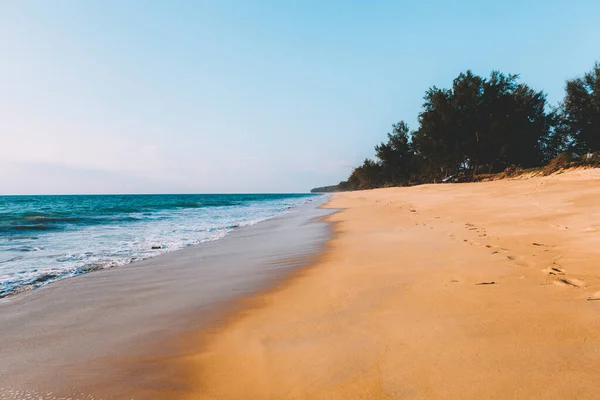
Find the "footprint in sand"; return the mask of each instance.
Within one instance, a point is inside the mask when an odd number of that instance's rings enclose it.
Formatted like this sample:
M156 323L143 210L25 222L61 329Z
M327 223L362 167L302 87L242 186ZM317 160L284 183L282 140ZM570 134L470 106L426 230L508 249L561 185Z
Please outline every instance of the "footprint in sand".
M581 281L581 280L563 277L559 277L561 278L557 278L554 282L554 284L561 286L569 286L579 288L585 286L585 282Z
M550 266L546 271L551 275L563 275L565 274L565 270L561 268L554 266Z
M598 291L587 298L588 301L593 301L600 300L600 291Z
M486 245L486 248L495 249L490 253L493 254L499 254L501 252L505 252L508 250L503 248L498 248L497 246L491 245Z
M564 286L580 288L585 286L587 284L583 281L575 278L570 278L566 276L566 270L555 263L550 266L542 271L547 274L547 283L548 285L548 280L552 280L551 284L552 283L559 286Z

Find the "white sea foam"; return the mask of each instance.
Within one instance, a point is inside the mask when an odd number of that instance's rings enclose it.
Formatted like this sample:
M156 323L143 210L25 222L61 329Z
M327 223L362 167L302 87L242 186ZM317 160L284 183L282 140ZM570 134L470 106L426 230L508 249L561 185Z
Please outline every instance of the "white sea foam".
M63 396L59 396L50 391L25 390L5 388L0 387L0 400L102 400L102 398L95 397L95 396L83 393L73 393Z

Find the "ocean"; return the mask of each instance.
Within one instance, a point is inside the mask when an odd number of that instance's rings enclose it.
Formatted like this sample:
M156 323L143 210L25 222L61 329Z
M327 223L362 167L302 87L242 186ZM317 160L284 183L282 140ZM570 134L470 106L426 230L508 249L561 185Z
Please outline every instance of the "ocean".
M0 297L43 286L53 281L100 269L120 266L207 241L218 240L237 228L254 224L284 214L291 208L312 200L317 195L305 194L212 194L208 195L122 195L0 196Z

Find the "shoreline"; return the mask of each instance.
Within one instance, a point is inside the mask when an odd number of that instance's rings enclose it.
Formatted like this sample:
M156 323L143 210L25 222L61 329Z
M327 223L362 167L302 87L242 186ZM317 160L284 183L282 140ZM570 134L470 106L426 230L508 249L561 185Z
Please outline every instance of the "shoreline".
M190 247L201 245L204 243L222 239L239 228L249 227L268 220L284 216L289 210L319 198L313 194L261 194L256 196L263 197L263 200L277 200L277 197L292 201L304 197L304 201L298 204L285 206L285 209L273 209L270 214L255 215L257 219L249 219L242 216L227 222L221 220L221 225L217 224L201 230L203 238L188 239L180 236L177 242L177 233L166 237L153 237L146 247L142 247L135 250L128 248L119 256L109 254L94 260L90 260L90 256L94 257L94 250L106 253L106 249L94 249L93 244L87 243L88 247L69 249L81 258L78 263L65 266L57 265L43 267L49 255L39 256L28 261L39 267L28 271L27 265L23 266L19 274L28 272L32 273L31 277L8 279L0 281L0 300L45 287L61 280L76 277L100 270L126 266L138 262L157 257ZM97 217L85 214L81 216L75 212L70 216L55 217L56 214L64 213L64 211L56 210L39 213L30 209L22 211L25 215L32 214L32 216L24 217L17 217L13 206L9 206L8 219L13 221L2 227L6 229L16 229L13 225L18 224L19 232L23 229L41 229L56 234L56 232L64 233L68 227L51 225L55 223L90 220ZM0 242L0 250L13 251L38 251L45 248L51 248L58 253L68 251L59 245L70 238L62 237L63 241L27 244L21 243L5 250ZM192 212L202 207L192 207L193 204L199 204L214 201L212 211L218 204L218 199L224 196L236 196L215 194L216 195L181 195L186 197L191 196L197 196L196 200L203 200L195 203L189 198L183 205L181 200L174 206L187 205ZM171 198L178 195L72 195L71 198L104 198L109 199L117 197L148 198ZM47 197L61 200L70 196L60 195L33 196L14 196L19 199ZM9 264L8 268L4 265L0 269L5 273L4 278L15 274L15 267ZM223 206L231 205L231 202L240 201L246 201L247 199L234 198L229 200L221 200ZM25 259L21 255L1 260L0 263ZM120 217L128 220L143 221L143 216L134 216ZM81 223L79 233L86 236L85 229L91 226ZM176 240L174 244L165 245L164 240L170 239L174 236ZM58 258L65 258L61 262L70 262L71 253ZM215 215L204 215L204 221L214 220ZM113 237L112 242L113 247L119 244L120 239ZM190 214L187 219L197 222L197 216ZM26 225L32 221L39 222L39 226ZM130 225L124 225L118 229L127 231ZM110 214L104 214L100 218L110 219ZM168 207L161 210L162 211L174 209ZM80 253L85 249L85 257ZM143 208L137 210L139 215ZM240 194L246 197L253 195ZM172 214L169 218L175 218ZM23 239L29 239L26 235ZM188 244L182 244L185 240ZM45 271L35 275L39 271ZM210 211L211 207L205 208ZM105 227L106 225L98 224Z
M175 338L178 334L216 323L233 308L237 307L237 300L267 289L307 263L320 249L328 234L327 224L313 220L332 211L316 208L328 198L323 197L294 208L291 212L254 225L237 229L225 238L161 255L120 268L112 268L59 281L42 288L6 298L0 304L0 387L0 399L9 399L9 390L22 390L49 399L59 398L59 394L76 399L84 393L99 398L130 398L129 392L137 398L144 397L139 394L158 385L178 387L178 370L162 371L164 360L186 351Z
M144 355L127 361L131 368L144 368L155 373L149 377L144 377L145 383L131 386L131 381L120 387L119 393L114 397L114 389L106 390L100 388L101 385L85 385L85 389L94 393L108 393L106 399L171 399L188 398L190 391L196 390L191 381L187 360L205 349L210 338L224 331L239 318L263 307L263 297L283 290L317 266L322 258L326 256L330 242L337 234L335 230L336 222L330 221L330 217L342 210L326 206L332 201L328 195L316 208L325 210L325 214L310 218L306 223L320 223L327 231L327 238L320 242L319 246L301 261L293 260L294 265L290 268L285 267L287 259L279 259L276 263L279 268L286 268L286 272L280 275L271 277L245 294L211 306L209 310L201 310L203 325L172 334L148 346ZM163 355L155 357L149 355L156 353L163 353L165 346L178 349ZM183 319L198 320L198 309L189 313ZM120 363L118 359L108 360L108 364ZM148 379L154 379L167 385L150 381ZM135 371L131 375L138 375Z
M473 398L595 398L600 355L600 322L597 318L598 302L585 301L600 293L600 274L594 265L600 243L600 210L594 204L600 196L600 170L574 171L558 176L455 185L428 185L412 188L393 188L335 194L327 206L345 209L326 218L336 229L318 262L300 271L273 290L247 298L243 307L218 329L200 330L184 339L198 344L199 351L175 361L184 372L187 389L178 393L165 392L165 398L195 399L230 399Z

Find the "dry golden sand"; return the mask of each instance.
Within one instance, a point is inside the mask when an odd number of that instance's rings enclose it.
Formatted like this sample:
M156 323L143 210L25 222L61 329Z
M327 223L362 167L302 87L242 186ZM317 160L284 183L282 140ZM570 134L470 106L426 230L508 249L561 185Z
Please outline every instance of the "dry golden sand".
M277 290L255 299L260 305L237 316L221 330L208 336L202 351L183 360L192 372L193 399L583 399L600 399L600 301L589 300L600 292L600 170L585 170L542 178L464 184L430 185L335 194L328 207L345 208L333 216L336 234L321 261Z

